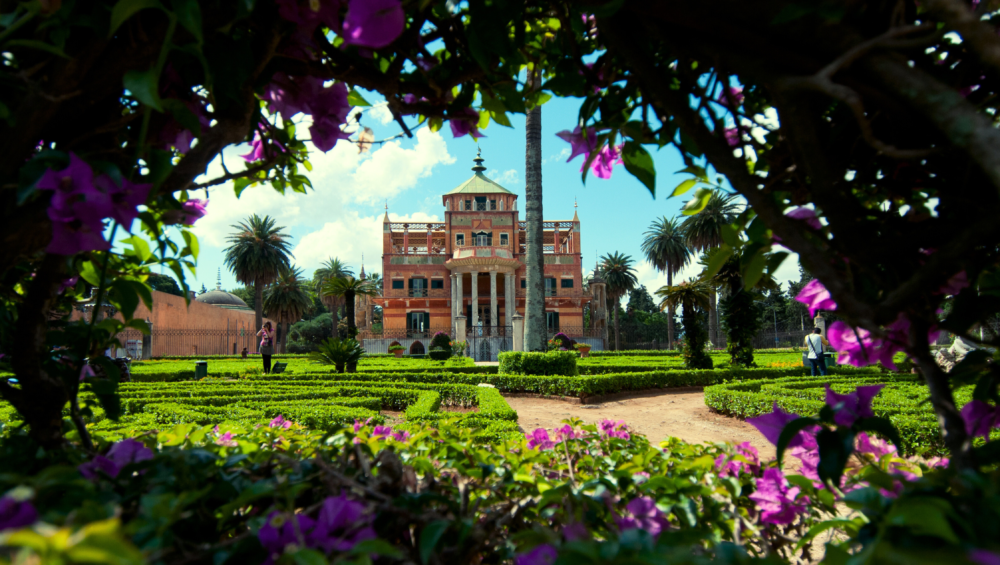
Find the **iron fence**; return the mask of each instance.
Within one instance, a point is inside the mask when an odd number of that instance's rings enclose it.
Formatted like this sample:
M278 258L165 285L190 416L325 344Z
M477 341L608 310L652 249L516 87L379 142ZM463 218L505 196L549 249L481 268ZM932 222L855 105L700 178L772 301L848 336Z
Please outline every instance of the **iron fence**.
M466 337L467 345L466 354L478 362L487 361L497 362L499 353L512 350L513 346L513 326L487 326L468 329Z
M145 337L138 330L129 330L118 335L124 353L134 359L144 358L143 345L144 339L150 343L149 351L152 357L188 355L239 355L245 347L249 353L258 353L259 339L250 327L238 328L226 329L153 329L150 335ZM280 339L280 330L275 339Z

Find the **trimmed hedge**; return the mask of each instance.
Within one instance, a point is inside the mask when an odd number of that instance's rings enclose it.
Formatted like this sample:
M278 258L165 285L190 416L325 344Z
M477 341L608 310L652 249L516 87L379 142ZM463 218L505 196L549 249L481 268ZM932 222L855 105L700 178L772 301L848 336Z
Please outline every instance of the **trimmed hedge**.
M557 375L570 376L579 374L577 367L578 354L574 351L553 351L545 353L535 352L505 352L499 353L499 374L540 375Z
M887 385L875 398L872 405L875 415L888 418L899 431L906 454L945 455L947 451L941 439L938 422L931 406L925 400L929 395L926 385L918 375L902 374L857 373L819 377L789 377L773 380L754 380L714 385L705 388L705 404L721 413L745 419L771 412L775 402L783 410L804 415L815 415L825 404L825 386L828 382L837 393L848 393L862 385L883 384ZM955 389L956 404L960 407L971 400L972 386ZM994 430L990 438L1000 439L1000 430Z

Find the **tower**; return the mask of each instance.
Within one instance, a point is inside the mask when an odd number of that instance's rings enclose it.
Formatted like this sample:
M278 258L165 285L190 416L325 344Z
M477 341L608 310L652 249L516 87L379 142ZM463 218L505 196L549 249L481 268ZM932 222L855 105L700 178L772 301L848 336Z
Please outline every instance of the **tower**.
M354 299L355 301L355 324L357 328L368 328L372 322L370 313L371 307L371 297L367 295L356 295ZM362 266L359 275L359 280L363 281L367 279L364 267L364 260L362 254Z

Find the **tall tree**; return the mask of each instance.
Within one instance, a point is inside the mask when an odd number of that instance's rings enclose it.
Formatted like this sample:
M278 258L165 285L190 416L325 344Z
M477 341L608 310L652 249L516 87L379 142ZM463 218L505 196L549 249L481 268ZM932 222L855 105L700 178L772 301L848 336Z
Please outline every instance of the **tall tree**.
M232 228L238 230L227 238L230 244L225 251L225 264L239 282L254 288L255 329L259 331L262 326L263 298L264 287L276 280L281 270L290 267L290 253L288 236L282 232L285 227L276 227L275 220L268 216L260 217L255 214Z
M688 243L686 234L679 219L662 218L651 223L650 229L644 234L642 249L647 261L653 265L659 271L667 274L667 286L673 286L673 278L691 259L693 253ZM675 333L674 321L675 308L670 306L668 321L668 347L672 350Z
M321 294L340 297L344 301L345 307L345 315L347 327L347 338L353 341L358 333L355 320L355 297L360 295L373 296L378 292L369 279L356 279L352 277L333 278L326 281L321 289ZM356 360L348 361L347 372L352 373L356 371Z
M527 111L526 117L525 212L526 228L526 286L524 344L526 351L547 351L547 331L545 313L543 237L543 201L542 197L541 106L536 106ZM529 88L540 88L541 76L534 70L528 70L531 81Z
M719 247L723 244L722 233L723 226L732 224L736 216L743 208L736 195L724 193L718 190L713 190L703 210L685 219L681 226L685 233L688 245L692 250L700 252ZM710 339L715 347L719 342L719 324L716 291L712 289L710 295L710 304L708 310Z
M332 314L332 319L333 335L338 336L337 328L339 323L339 309L343 302L342 296L329 295L322 293L322 287L330 281L339 278L353 277L354 273L352 269L336 257L330 257L321 267L314 272L313 279L316 291Z
M152 273L148 277L146 282L155 290L178 296L183 297L184 293L173 277L167 275Z
M620 351L620 325L619 321L620 299L627 293L634 289L638 282L634 269L632 265L633 261L631 257L618 252L602 256L601 271L605 279L608 296L614 308L615 349Z
M721 321L727 336L727 351L730 355L730 366L747 368L755 366L753 352L753 341L761 326L761 307L758 302L763 298L760 291L780 289L770 274L763 273L748 289L744 275L750 260L742 250L732 253L715 273L708 277L707 270L713 259L721 252L719 248L714 248L701 255L699 262L706 270L702 273L702 280L710 286L725 291L721 306L726 311Z
M266 288L263 298L263 305L270 316L274 318L281 331L279 347L281 353L287 353L287 343L291 325L299 321L312 304L313 298L308 289L308 281L302 277L302 269L295 267L283 268L279 273L277 280Z
M707 283L701 280L683 282L675 286L663 286L654 293L662 299L660 309L682 307L682 324L684 331L684 339L683 356L687 368L694 369L713 369L713 363L711 358L705 351L705 332L701 319L709 306L711 289Z

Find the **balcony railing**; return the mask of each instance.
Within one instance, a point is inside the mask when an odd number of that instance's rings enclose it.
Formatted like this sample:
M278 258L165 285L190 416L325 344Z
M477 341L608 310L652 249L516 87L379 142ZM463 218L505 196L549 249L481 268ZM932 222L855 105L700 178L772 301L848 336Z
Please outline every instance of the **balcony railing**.
M373 331L369 329L359 329L357 340L368 339L388 339L392 340L407 339L429 339L439 332L451 335L453 330L448 326L426 328L422 330L416 329L384 329Z
M383 292L383 298L450 298L450 293L449 289L437 288L435 289L388 289Z
M544 292L544 297L555 297L578 298L591 296L590 292L585 292L581 289L574 288L572 289L555 288L557 289L546 288ZM527 293L527 289L523 288L518 288L516 291L516 297L525 297Z

